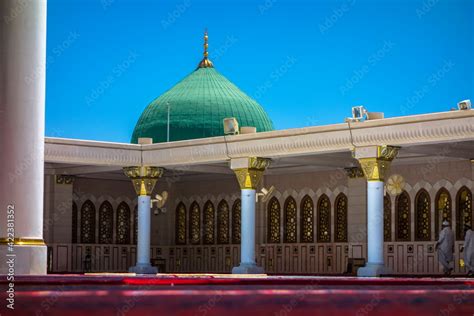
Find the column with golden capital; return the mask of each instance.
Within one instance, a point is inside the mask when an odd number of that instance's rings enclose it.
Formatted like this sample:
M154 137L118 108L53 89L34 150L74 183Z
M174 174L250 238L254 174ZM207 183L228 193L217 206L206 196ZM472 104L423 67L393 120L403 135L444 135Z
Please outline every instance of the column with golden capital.
M158 272L156 267L153 267L150 262L150 241L151 219L151 195L157 181L163 175L164 169L159 167L144 166L123 167L125 175L131 179L136 192L138 196L138 217L137 250L137 260L136 265L129 268L129 272L134 272L138 274L155 274Z
M369 277L378 276L389 273L384 264L384 251L383 212L384 190L384 181L385 177L388 173L392 160L397 156L399 147L383 145L360 147L354 149L353 155L359 162L367 182L367 245L368 261L365 267L358 269L358 276Z
M271 160L266 158L254 157L241 158L231 159L230 166L235 173L241 189L241 260L240 264L232 269L232 274L260 274L264 273L263 268L256 265L255 256L255 217L256 195L256 189L262 178L265 170L270 164Z

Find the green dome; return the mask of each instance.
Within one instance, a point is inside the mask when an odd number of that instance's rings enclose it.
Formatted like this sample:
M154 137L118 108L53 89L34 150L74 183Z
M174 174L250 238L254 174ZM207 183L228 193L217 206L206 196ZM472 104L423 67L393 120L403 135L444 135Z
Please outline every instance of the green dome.
M211 62L205 57L197 69L169 90L149 104L140 117L135 127L132 137L132 143L137 143L140 137L152 137L154 143L167 142L168 105L170 109L170 141L184 140L219 136L223 136L223 118L234 117L238 120L240 126L255 126L258 132L269 131L273 130L272 122L259 104L240 90L222 75L214 69Z

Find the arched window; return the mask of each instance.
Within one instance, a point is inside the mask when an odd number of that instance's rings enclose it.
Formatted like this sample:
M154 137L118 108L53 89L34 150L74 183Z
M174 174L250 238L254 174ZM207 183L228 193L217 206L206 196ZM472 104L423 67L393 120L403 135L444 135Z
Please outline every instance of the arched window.
M229 207L226 201L222 200L218 205L217 216L217 242L220 244L228 244L230 240L230 220Z
M72 204L72 243L77 243L77 236L78 218L78 210L77 205L74 201Z
M96 216L96 212L94 204L88 199L82 206L81 211L81 239L80 237L81 243L95 243L95 232Z
M99 209L99 243L110 244L113 242L113 209L111 204L107 201L102 203Z
M215 211L213 203L211 201L207 201L204 206L203 221L204 230L203 233L203 243L206 244L214 244L215 242Z
M396 241L411 241L410 222L411 222L410 215L410 199L408 194L405 190L396 198Z
M391 200L389 195L385 195L384 198L384 241L391 241Z
M452 206L451 197L449 193L445 188L441 188L438 192L436 196L435 205L435 229L436 239L438 239L441 228L442 222L446 220L452 224Z
M136 244L137 244L138 238L138 206L135 206L134 210L134 214L133 227L134 225L133 232L133 243Z
M193 202L191 205L190 209L189 224L189 237L191 244L199 244L200 242L200 237L201 221L200 210L199 206L197 202Z
M268 217L267 215L268 225L267 237L269 243L280 243L280 216L281 212L280 205L277 199L274 197L268 202Z
M335 242L347 242L347 218L348 214L347 209L347 197L342 192L336 197L335 204L334 212L335 224Z
M312 243L314 240L314 207L313 200L307 195L302 199L301 206L301 214L300 237L300 241L304 243Z
M427 241L431 240L431 216L430 197L427 191L422 188L417 194L415 200L415 240L420 241Z
M331 242L331 221L330 216L331 218L330 210L331 212L331 206L329 198L324 194L318 199L317 210L317 237L318 235L317 242Z
M127 203L121 202L117 208L116 231L117 235L116 236L116 244L130 244L131 220L131 214L130 209Z
M457 201L456 216L457 220L456 231L456 236L457 240L464 240L464 224L468 224L472 226L472 194L470 190L466 187L462 187L458 192L457 197Z
M186 208L184 204L185 203L180 202L177 207L176 209L175 228L175 243L178 245L185 245L186 243Z
M235 244L240 244L241 242L241 201L242 200L238 199L234 202L232 209L232 243Z
M284 207L284 243L293 243L297 242L297 205L295 200L291 196L286 199Z

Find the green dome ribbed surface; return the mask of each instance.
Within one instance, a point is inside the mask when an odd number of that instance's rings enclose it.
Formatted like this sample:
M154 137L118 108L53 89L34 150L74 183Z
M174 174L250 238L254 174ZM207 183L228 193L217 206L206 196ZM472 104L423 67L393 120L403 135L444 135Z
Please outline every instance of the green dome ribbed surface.
M253 126L257 128L257 132L269 131L273 130L273 124L261 106L254 100L248 96L213 68L198 68L169 90L149 104L140 117L135 127L132 137L132 143L137 143L139 137L152 137L154 143L167 141L168 103L170 107L170 141L174 141L219 136L223 136L223 119L229 117L236 117L240 126Z

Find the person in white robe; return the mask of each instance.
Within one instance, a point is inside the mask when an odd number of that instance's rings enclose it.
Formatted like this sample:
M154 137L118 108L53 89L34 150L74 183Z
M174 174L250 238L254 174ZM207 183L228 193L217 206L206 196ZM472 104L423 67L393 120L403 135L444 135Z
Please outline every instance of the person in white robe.
M465 238L463 248L462 250L464 254L464 262L468 276L474 276L474 232L471 227L470 225L465 225Z
M443 271L445 275L450 275L454 268L454 234L452 230L448 221L443 221L442 225L442 229L439 235L439 238L436 244L435 248L438 252L438 259L443 267Z

